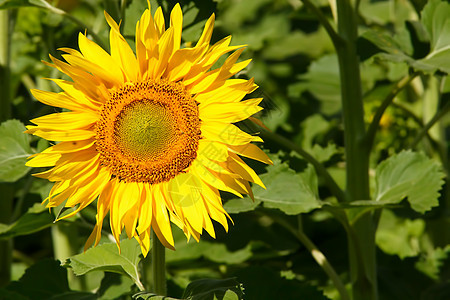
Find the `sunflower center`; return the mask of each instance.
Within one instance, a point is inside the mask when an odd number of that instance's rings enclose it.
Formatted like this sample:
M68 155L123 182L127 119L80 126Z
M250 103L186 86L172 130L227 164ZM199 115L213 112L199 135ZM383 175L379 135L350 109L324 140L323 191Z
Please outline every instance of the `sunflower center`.
M113 175L126 182L145 182L156 184L170 180L187 169L197 156L198 142L201 137L200 124L197 104L186 91L183 84L149 80L145 82L128 84L116 91L104 105L96 129L97 150L100 154L100 161L102 165L108 167Z
M169 110L164 106L149 100L142 100L133 102L125 106L116 118L114 126L114 138L118 147L124 155L132 159L134 158L141 161L155 160L165 154L166 149L170 149L170 145L177 141L176 130L176 122L175 118Z

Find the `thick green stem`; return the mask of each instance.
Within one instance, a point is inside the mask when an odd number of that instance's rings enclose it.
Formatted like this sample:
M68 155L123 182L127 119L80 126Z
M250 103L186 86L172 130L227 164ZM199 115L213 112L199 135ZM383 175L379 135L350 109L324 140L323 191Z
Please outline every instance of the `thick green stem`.
M0 84L1 91L0 96L0 122L2 122L9 119L11 114L10 95L10 72L9 68L10 52L10 17L9 19L10 11L8 10L0 10L0 79L1 77Z
M165 248L159 240L156 234L152 231L151 237L152 245L151 254L152 252L152 270L153 288L153 292L158 295L166 296L167 292L166 279L165 254Z
M11 35L10 18L11 11L5 10L0 10L0 92L0 123L10 119L11 115L10 94L10 72L9 68L10 56L10 39ZM10 282L11 276L12 252L13 246L12 239L0 241L0 287L6 286ZM13 199L14 194L13 185L6 183L0 183L0 193L1 197L0 206L0 223L8 224L12 221Z
M357 14L355 3L350 0L337 0L338 32L344 42L337 44L336 50L338 55L340 71L341 92L343 112L347 186L346 195L348 201L365 200L370 199L369 186L369 156L370 150L365 142L365 128L359 60L356 47L357 35ZM377 299L377 289L375 243L375 232L376 228L371 213L367 213L351 224L354 234L348 235L349 245L349 255L353 297L354 300L372 300ZM362 261L357 258L362 256Z

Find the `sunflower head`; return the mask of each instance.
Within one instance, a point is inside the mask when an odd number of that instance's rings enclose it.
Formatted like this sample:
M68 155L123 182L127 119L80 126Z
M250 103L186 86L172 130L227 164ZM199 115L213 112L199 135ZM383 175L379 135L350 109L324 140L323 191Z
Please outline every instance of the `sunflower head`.
M272 162L253 142L263 142L259 137L245 133L234 124L248 118L262 109L258 105L262 99L241 100L258 87L253 80L233 79L233 75L245 68L251 60L237 62L244 46L230 46L230 36L210 45L215 15L209 17L201 36L195 46L181 46L182 12L178 3L171 12L169 26L165 25L161 7L152 17L149 6L136 25L135 52L130 48L113 19L104 13L110 28L110 54L83 34L79 34L79 51L63 47L63 61L50 56L52 63L48 64L69 76L71 81L52 79L62 90L58 93L32 90L33 95L44 104L67 109L67 111L51 114L31 120L35 125L27 126L28 132L57 143L31 158L26 164L31 167L52 167L46 171L34 175L55 182L49 196L44 200L49 208L63 205L77 208L63 218L72 216L97 199L96 225L86 244L86 248L99 242L104 218L108 215L111 230L119 246L122 231L138 240L145 256L149 249L150 230L154 231L162 243L169 248L174 248L171 223L182 229L188 238L192 236L198 241L203 229L215 237L212 220L218 221L227 230L229 216L223 208L219 191L230 192L239 197L252 194L249 181L265 187L254 171L242 160L241 156L267 163ZM219 58L227 53L231 53L220 68L211 69Z

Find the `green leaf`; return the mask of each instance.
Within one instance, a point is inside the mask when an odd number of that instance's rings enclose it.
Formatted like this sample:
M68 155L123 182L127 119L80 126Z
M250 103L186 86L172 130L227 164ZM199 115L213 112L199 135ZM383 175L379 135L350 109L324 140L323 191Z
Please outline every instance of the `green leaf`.
M305 213L317 208L321 207L321 203L318 197L318 187L317 176L313 167L309 164L303 173L297 173L288 167L287 163L282 163L279 161L274 161L274 165L267 168L268 172L260 176L262 181L266 184L267 190L257 186L254 189L255 199L263 202L265 207L272 208L277 208L290 215L295 215L301 213Z
M183 295L183 299L194 300L210 300L219 299L217 300L231 299L230 292L236 296L234 299L243 299L243 289L242 285L233 278L227 279L202 279L191 282L187 287Z
M18 280L20 281L12 282L7 288L8 290L16 292L31 299L50 299L54 296L65 293L70 291L67 279L67 270L61 266L59 261L47 258L41 260L26 270L25 274Z
M222 299L223 300L239 300L239 296L234 292L230 290L227 290L224 295ZM214 299L217 300L215 299L219 300L215 295Z
M71 267L76 275L82 275L88 272L96 270L113 272L129 276L135 282L140 284L139 278L138 267L141 252L139 244L134 239L130 240L122 240L120 244L121 251L120 254L116 243L105 243L93 248L91 248L84 253L71 257L65 262L64 266Z
M339 151L334 143L329 143L325 148L321 146L318 144L314 144L314 145L311 150L311 154L317 161L322 162L320 163L326 162L334 155L339 153Z
M230 214L237 214L243 212L251 211L255 209L261 202L259 199L255 199L255 201L253 201L249 198L247 197L243 197L245 198L237 198L228 200L224 205L225 210Z
M338 62L336 54L324 56L313 62L309 68L308 72L298 78L304 81L297 84L297 88L303 86L321 102L321 112L327 115L331 115L337 113L341 108L340 80Z
M208 250L202 255L210 260L216 262L221 263L225 263L229 265L232 264L238 264L243 262L247 260L252 256L251 245L249 244L244 248L235 251L231 251L227 249L226 245L217 243L207 243L210 245L204 249Z
M431 49L427 56L421 59L415 60L411 57L411 53L407 52L406 45L401 45L398 41L387 34L378 30L367 30L361 36L375 45L381 50L385 52L376 56L392 61L399 62L406 62L415 69L427 72L434 72L437 70L450 74L450 20L448 17L450 14L450 3L439 0L430 0L425 6L421 14L421 25L415 22L416 31L421 32L419 25L423 26L430 39Z
M249 243L246 247L233 251L229 250L224 244L214 242L209 242L202 239L198 242L192 240L187 243L185 237L181 230L174 230L173 234L174 236L176 247L176 251L166 251L166 259L167 263L174 263L187 260L195 260L203 257L211 261L219 263L238 264L248 260L252 255L251 246Z
M425 223L422 219L412 220L399 218L390 210L384 209L381 216L378 229L376 233L376 243L386 254L397 255L401 258L416 256L420 253L419 237L423 234L425 227Z
M398 42L394 38L387 34L381 31L369 29L362 34L361 37L369 41L380 49L387 53L379 54L378 56L391 61L398 62L408 62L413 63L413 59L409 56Z
M450 12L450 3L438 0L430 0L422 11L421 20L429 35L431 40L431 51L425 58L418 61L418 67L428 71L440 70L447 73L450 73L450 18L449 20Z
M123 276L119 274L115 273L105 272L99 288L97 292L98 297L97 299L101 300L116 299L126 294L129 294L134 283L128 276Z
M385 203L399 203L406 197L414 210L423 213L433 207L438 205L439 192L444 182L442 179L444 175L440 169L440 166L434 161L430 159L423 154L409 151L402 151L402 152L389 158L377 165L375 178L376 184L375 201Z
M144 291L143 292L139 292L133 295L132 298L134 300L183 300L181 299L168 297L166 296L161 296L150 292Z
M9 120L4 122L0 126L0 181L13 182L24 176L31 169L25 166L26 161L29 156L33 154L29 145L29 136L23 132L27 129L19 120Z
M48 212L45 207L38 203L36 203L33 207L29 208L27 212L23 215L16 221L13 223L8 225L4 224L0 224L0 239L10 238L15 236L26 235L39 231L48 227L52 225L54 221L54 217L50 214Z
M427 275L435 280L439 280L439 274L441 270L441 267L443 267L446 259L450 256L450 245L447 245L443 248L438 247L427 251L420 256L420 260L415 264L416 268Z

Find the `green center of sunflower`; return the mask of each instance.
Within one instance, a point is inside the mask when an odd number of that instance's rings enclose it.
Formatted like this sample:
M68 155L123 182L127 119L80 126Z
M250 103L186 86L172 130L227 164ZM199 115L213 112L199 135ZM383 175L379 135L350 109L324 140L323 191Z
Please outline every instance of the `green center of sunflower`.
M100 157L101 165L108 168L112 175L126 182L144 182L154 184L168 181L186 170L197 156L198 144L201 137L200 122L197 104L181 83L149 80L145 82L133 83L128 83L112 94L108 101L102 107L99 120L96 126L96 144Z
M133 102L125 106L116 118L114 129L114 138L117 145L124 155L129 157L133 157L140 161L155 160L165 154L166 149L170 148L170 145L176 142L176 126L174 117L168 109L160 104L152 102L151 100L143 100Z

